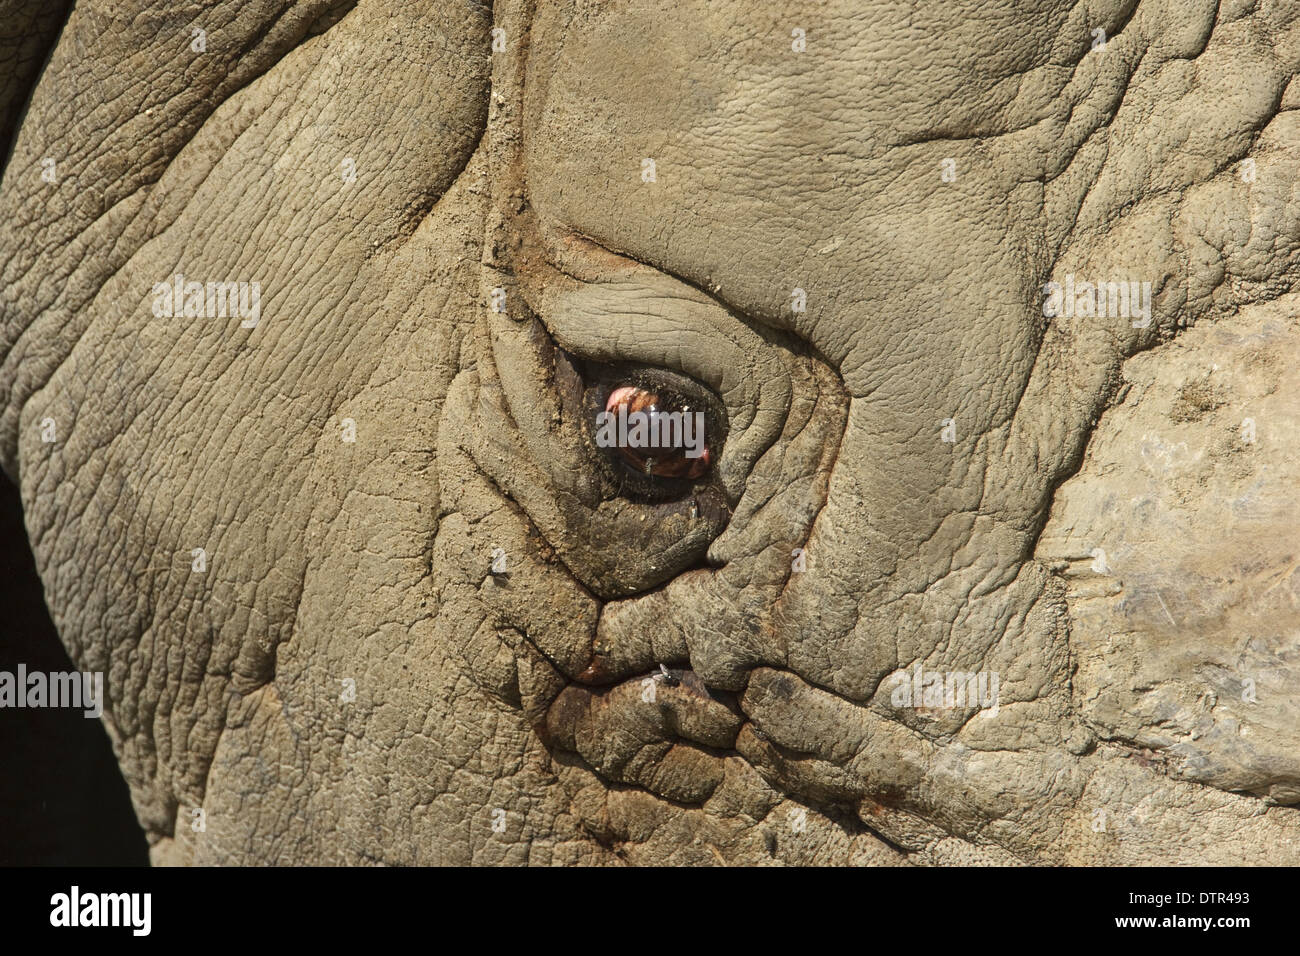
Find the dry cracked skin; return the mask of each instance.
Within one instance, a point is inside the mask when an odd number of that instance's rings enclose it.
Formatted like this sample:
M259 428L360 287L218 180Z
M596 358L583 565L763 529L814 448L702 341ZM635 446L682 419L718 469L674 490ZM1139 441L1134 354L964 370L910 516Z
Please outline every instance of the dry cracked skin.
M27 532L57 630L77 667L105 673L107 728L155 862L467 864L1300 863L1300 657L1296 551L1300 220L1300 8L1288 0L839 0L796 2L221 0L186 9L164 1L76 2L67 15L33 19L20 2L0 2L0 118L14 134L0 192L0 463L21 488ZM643 473L592 441L591 411L620 387L709 410L709 468L685 478ZM213 308L211 283L247 282L257 308Z

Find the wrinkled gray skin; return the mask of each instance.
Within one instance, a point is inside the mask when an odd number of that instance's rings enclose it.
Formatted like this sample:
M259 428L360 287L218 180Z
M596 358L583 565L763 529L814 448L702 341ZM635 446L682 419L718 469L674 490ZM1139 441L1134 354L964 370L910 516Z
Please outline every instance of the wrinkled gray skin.
M997 0L724 4L577 0L537 3L217 1L193 18L170 2L77 2L32 93L0 190L3 255L0 456L22 491L30 539L56 624L74 662L106 673L109 731L157 862L512 863L1300 862L1300 771L1267 748L1300 729L1293 707L1254 749L1223 756L1220 733L1161 744L1165 714L1094 705L1106 676L1074 644L1064 568L1080 554L1035 554L1058 487L1083 463L1090 436L1121 389L1125 359L1287 293L1299 267L1300 10L1284 0ZM673 370L713 389L729 420L708 508L619 497L586 439L564 353ZM1042 316L1041 285L1068 275L1153 282L1153 319ZM261 282L261 319L154 317L151 288L175 275ZM895 707L891 674L923 669L999 674L998 712ZM1295 653L1261 665L1282 695L1300 687ZM505 550L509 578L488 575L494 548ZM679 682L646 681L664 663Z

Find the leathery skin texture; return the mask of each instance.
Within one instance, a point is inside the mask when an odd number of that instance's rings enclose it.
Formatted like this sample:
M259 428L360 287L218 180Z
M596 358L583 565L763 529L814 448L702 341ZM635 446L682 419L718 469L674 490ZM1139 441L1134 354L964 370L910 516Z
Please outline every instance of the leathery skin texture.
M1300 256L1300 8L1285 0L828 0L824 3L336 0L85 4L45 24L2 4L5 103L22 102L0 188L0 464L21 490L27 532L55 626L75 666L105 674L105 724L155 863L616 864L1087 864L1300 862L1300 646L1297 641L1295 281ZM706 411L707 475L677 482L631 472L593 438L590 417L619 386Z

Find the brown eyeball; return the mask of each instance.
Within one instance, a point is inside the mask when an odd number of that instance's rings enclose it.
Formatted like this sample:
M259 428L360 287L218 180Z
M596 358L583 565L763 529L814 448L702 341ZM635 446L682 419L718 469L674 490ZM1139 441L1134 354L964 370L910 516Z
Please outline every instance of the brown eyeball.
M631 469L646 476L692 480L707 474L711 463L711 450L704 432L706 417L703 412L680 402L666 401L656 392L634 386L621 386L612 390L598 419L597 443L603 447L611 447Z

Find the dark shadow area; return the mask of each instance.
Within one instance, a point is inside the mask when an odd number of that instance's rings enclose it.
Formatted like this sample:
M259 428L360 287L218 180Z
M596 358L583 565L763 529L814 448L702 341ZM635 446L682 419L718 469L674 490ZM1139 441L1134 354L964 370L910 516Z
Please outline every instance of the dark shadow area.
M72 0L0 0L0 173L7 166L18 127L34 88L73 6Z
M147 845L102 723L72 708L4 708L0 709L0 865L148 865ZM67 672L76 669L64 650L48 613L24 528L19 495L7 478L0 474L0 640L0 670L15 674L20 662L30 671Z

